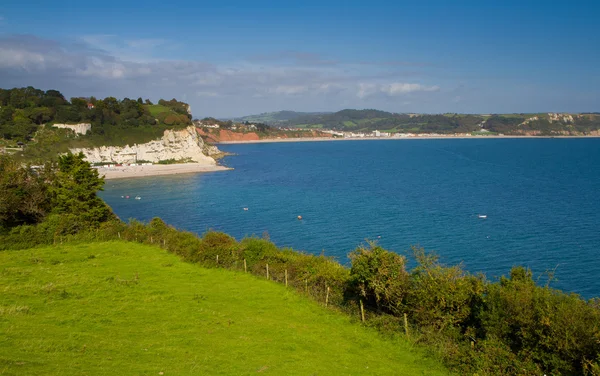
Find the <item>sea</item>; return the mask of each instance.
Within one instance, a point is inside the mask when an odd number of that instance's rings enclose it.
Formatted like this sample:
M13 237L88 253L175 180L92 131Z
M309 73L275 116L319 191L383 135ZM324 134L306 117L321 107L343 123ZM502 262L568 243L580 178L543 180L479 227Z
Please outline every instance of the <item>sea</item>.
M147 221L158 216L175 227L201 234L209 230L223 231L239 239L250 236L267 237L278 246L334 257L341 263L349 265L348 253L371 240L384 248L411 257L413 245L435 253L445 265L461 264L470 273L485 273L490 281L509 274L511 267L519 265L531 268L538 283L593 298L600 295L600 138L477 139L416 139L323 142L298 142L220 145L219 149L234 154L223 159L221 163L234 169L229 171L107 181L101 196L121 218Z

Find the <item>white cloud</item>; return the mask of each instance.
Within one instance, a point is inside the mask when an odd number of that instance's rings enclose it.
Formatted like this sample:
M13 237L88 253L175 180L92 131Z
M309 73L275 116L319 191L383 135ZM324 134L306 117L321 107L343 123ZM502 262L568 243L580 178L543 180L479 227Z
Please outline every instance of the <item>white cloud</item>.
M426 91L424 92L431 91L438 91L440 87L436 86L425 86L420 84L412 83L393 83L389 84L385 84L380 87L380 91L389 95L394 96L413 92Z
M0 67L4 68L19 67L24 69L28 69L29 67L42 66L46 60L42 54L13 48L9 47L0 47Z
M197 91L196 94L197 96L202 97L211 97L215 98L216 97L220 97L219 93L215 92L203 91Z
M276 94L292 95L296 95L305 93L309 91L309 87L301 85L281 85L273 88L271 91Z
M61 43L32 36L15 35L7 37L0 37L0 82L7 86L25 86L30 85L61 90L67 95L86 95L123 97L182 98L187 94L193 108L210 111L207 115L216 115L213 110L228 111L234 108L238 111L250 112L288 108L311 110L337 109L341 106L360 107L368 97L382 102L389 98L420 92L425 93L437 91L439 87L395 80L393 75L368 75L369 71L362 71L349 64L316 64L317 55L299 56L309 61L305 66L297 57L297 64L287 64L281 65L277 62L263 62L239 61L218 65L203 61L163 60L150 58L156 50L161 49L165 41L158 39L120 39L113 35L84 36L78 43Z
M358 85L358 89L357 96L360 98L364 98L368 96L372 95L376 93L378 89L376 84L365 83L361 83Z
M393 97L416 92L432 92L439 91L440 87L436 85L434 86L430 86L414 83L403 83L396 82L392 83L362 83L358 85L357 97L364 98L377 94L382 94Z

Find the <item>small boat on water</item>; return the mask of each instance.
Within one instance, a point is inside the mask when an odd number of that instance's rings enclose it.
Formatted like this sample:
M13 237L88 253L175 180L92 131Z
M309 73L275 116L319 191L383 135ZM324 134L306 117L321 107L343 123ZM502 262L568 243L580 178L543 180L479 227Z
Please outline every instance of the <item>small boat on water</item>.
M248 211L249 209L246 207L243 208L244 211Z
M137 200L141 200L141 196L136 196L135 199Z
M487 218L487 215L484 215L480 214L479 213L478 218L485 219Z

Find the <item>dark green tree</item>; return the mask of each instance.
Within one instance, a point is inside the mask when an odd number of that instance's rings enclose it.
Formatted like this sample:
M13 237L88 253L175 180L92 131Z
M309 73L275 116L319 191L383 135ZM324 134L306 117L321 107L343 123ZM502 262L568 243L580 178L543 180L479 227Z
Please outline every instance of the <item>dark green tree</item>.
M4 231L15 226L27 224L33 224L41 222L50 210L51 204L46 180L50 178L50 171L45 169L37 171L28 166L22 166L11 157L7 155L0 155L0 231Z
M66 216L71 220L76 220L79 225L72 229L76 231L90 226L94 227L101 223L114 218L114 215L109 207L97 196L96 192L102 190L104 185L104 179L99 176L97 170L91 167L90 163L85 161L83 153L75 154L69 153L59 157L57 165L57 172L50 189L53 206L52 213Z

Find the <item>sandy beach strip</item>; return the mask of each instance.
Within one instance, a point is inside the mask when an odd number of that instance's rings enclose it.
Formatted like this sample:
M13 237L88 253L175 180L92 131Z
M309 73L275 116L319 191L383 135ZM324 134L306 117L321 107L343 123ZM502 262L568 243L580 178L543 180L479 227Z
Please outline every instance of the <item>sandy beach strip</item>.
M134 178L139 177L144 177L179 174L210 172L231 170L231 168L215 165L209 165L197 163L187 163L183 164L169 164L163 165L159 164L151 165L122 166L114 167L98 167L99 176L104 176L105 179Z
M300 138L283 138L271 139L249 140L227 141L221 141L216 144L241 144L264 143L298 142L355 141L371 141L394 140L420 140L443 139L523 139L570 138L574 139L579 138L600 138L600 136L592 135L563 135L549 136L545 135L541 136L535 135L477 135L473 136L459 135L418 135L420 136L398 137L359 137L337 138L322 137Z

